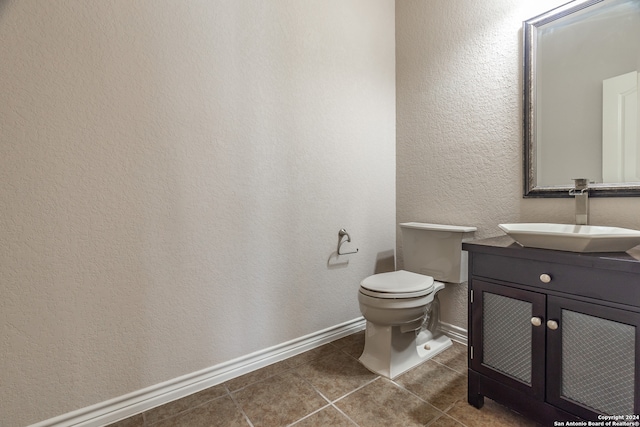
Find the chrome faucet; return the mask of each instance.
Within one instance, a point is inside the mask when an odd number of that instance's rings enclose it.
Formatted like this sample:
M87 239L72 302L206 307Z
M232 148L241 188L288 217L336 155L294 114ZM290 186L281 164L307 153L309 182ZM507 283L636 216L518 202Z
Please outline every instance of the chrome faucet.
M575 197L575 220L577 225L588 225L588 215L589 211L588 206L588 178L578 178L574 179L575 183L575 188L570 190L569 194Z

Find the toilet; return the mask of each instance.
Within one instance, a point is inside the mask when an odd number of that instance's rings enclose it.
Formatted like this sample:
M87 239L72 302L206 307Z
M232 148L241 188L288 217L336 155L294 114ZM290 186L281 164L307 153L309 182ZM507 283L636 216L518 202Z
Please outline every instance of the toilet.
M452 345L451 339L437 330L439 318L439 304L436 293L445 288L445 283L457 284L467 280L467 254L461 248L462 242L471 239L477 227L471 227L410 222L400 224L404 257L404 270L372 275L361 281L358 296L360 311L366 320L365 347L359 360L369 370L385 377L392 379L443 351Z

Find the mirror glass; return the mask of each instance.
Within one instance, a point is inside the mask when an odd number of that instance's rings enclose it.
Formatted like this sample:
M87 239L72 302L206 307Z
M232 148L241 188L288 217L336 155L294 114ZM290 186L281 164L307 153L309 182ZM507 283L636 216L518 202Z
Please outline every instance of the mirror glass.
M639 74L640 68L640 0L589 0L572 2L524 22L524 71L525 197L569 197L568 190L573 187L573 178L589 178L590 196L640 196L640 108Z

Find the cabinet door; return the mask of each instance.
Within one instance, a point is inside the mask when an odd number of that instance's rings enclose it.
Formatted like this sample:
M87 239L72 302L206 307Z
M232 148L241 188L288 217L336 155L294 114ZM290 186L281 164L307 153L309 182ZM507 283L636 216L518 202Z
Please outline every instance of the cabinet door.
M640 414L640 383L638 359L639 349L640 314L632 312L559 297L549 296L547 300L549 321L554 322L547 326L548 365L547 400L553 404L586 419L594 418L594 414L621 415Z
M545 329L544 327L545 295L481 281L473 279L472 284L473 296L472 309L472 354L471 365L472 369L541 400L544 398Z

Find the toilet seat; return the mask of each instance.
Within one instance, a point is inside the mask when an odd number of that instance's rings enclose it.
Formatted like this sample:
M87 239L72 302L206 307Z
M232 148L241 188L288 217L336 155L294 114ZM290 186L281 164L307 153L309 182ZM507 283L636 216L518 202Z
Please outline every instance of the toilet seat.
M368 277L363 280L360 285L360 292L365 295L376 298L389 299L395 299L416 298L426 296L433 292L434 286L434 281L433 277L402 270L397 271L377 274Z

